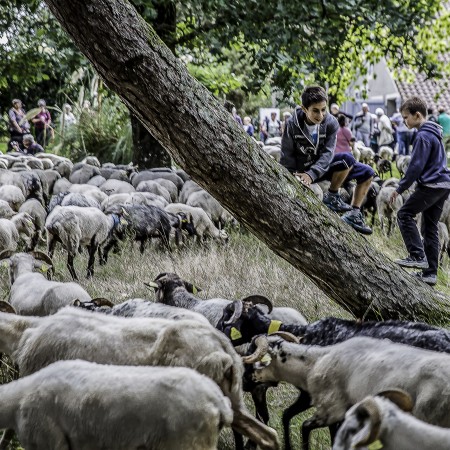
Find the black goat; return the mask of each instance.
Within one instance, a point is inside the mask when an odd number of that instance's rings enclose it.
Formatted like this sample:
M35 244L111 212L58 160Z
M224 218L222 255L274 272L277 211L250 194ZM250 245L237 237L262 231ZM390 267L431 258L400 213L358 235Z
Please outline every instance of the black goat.
M365 322L329 317L307 325L289 324L276 324L277 331L288 332L299 338L302 344L326 346L336 344L357 336L363 336L381 339L389 339L394 342L401 343L434 351L450 353L450 332L424 323L390 320L382 322L371 321ZM238 301L226 307L217 327L233 340L233 345L240 345L251 341L254 336L268 333L275 328L272 320L258 308L248 304L237 308L242 312L236 316L235 311ZM312 406L309 394L302 391L296 402L283 412L283 424L286 450L291 450L289 427L291 419ZM252 376L253 370L251 365L246 367L244 378L244 390L251 391L256 389L258 383L254 382ZM307 436L311 430L304 426L304 437L307 441ZM255 349L253 343L248 350L248 354L252 354ZM232 336L241 336L234 340ZM329 431L334 435L335 429Z
M394 176L392 174L392 162L386 159L382 159L379 155L375 155L374 160L378 173L382 178L384 174L390 172L390 177Z

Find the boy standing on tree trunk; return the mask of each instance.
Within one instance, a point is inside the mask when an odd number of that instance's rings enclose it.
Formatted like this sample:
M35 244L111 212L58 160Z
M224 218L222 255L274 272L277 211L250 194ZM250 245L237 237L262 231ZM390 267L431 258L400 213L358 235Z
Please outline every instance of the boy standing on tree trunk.
M321 86L309 86L302 92L302 106L296 108L293 115L287 122L285 131L282 138L281 157L280 163L290 171L301 182L306 185L328 179L331 183L328 194L324 197L324 203L332 210L336 212L345 212L341 219L362 234L372 234L372 229L366 225L360 208L363 200L369 188L375 171L370 166L357 162L351 153L342 153L334 154L335 150L337 133L339 125L335 117L327 111L328 96ZM357 183L353 195L351 205L344 203L339 194L339 189L345 181L349 181L354 179Z
M411 161L404 178L400 181L399 186L389 199L393 201L416 181L418 186L399 211L397 217L399 228L409 255L403 259L396 260L396 263L403 267L422 269L422 272L414 273L415 277L430 285L435 285L437 281L439 250L438 223L442 213L444 203L450 192L450 172L447 167L446 155L443 144L442 133L442 127L435 122L427 121L427 106L425 101L417 97L412 97L402 105L400 111L407 127L418 129L413 147ZM423 241L419 233L415 218L418 213L422 213L421 229Z

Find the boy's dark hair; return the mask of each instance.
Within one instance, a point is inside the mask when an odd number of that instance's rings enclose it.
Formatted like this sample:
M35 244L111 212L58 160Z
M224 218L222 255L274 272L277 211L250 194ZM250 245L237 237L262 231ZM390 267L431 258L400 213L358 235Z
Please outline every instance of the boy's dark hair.
M403 103L400 109L400 112L406 111L413 115L418 112L425 118L427 117L427 106L426 102L422 99L418 97L411 97Z
M325 90L320 86L309 86L304 89L301 95L302 104L305 108L309 108L312 104L319 103L324 101L328 103L328 97Z

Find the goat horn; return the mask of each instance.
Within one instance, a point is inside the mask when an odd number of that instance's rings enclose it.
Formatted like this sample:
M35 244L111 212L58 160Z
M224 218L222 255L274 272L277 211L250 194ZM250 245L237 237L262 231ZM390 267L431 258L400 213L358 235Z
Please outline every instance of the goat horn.
M391 401L391 402L395 404L401 409L406 412L411 412L414 407L414 403L409 393L400 389L391 389L389 390L383 391L377 394L379 396L384 397Z
M228 325L235 322L235 321L241 317L243 310L243 301L239 300L235 300L237 301L233 301L232 305L234 306L234 310L233 314L230 319L224 322L225 325Z
M279 336L285 340L285 341L298 344L300 343L300 339L292 333L284 331L278 331L270 334L270 336Z
M2 251L0 254L0 260L2 260L10 258L11 256L15 254L15 252L13 251Z
M162 278L163 277L168 275L168 273L160 273L155 279L154 281L156 281Z
M9 303L4 301L0 301L0 312L15 314L17 314L17 313L13 306Z
M114 305L111 301L105 298L95 298L91 300L95 305L100 307L103 306L107 306L112 308Z
M370 445L369 444L374 442L377 438L380 430L381 418L379 409L378 405L373 397L366 397L360 404L356 410L361 413L364 412L368 415L371 423L370 429L367 434L361 437L358 442L353 443L354 448Z
M269 299L264 296L260 295L252 295L247 297L242 300L244 302L249 302L255 305L262 304L266 305L268 308L268 313L272 312L273 308L273 304L272 303Z
M252 364L258 361L260 361L267 352L269 347L269 343L266 335L262 335L264 336L258 336L255 340L256 349L254 353L253 354L248 356L242 357L242 360L244 364Z
M43 261L47 263L51 266L53 267L53 263L50 257L44 253L39 251L34 251L29 253L36 259L42 260Z
M156 282L151 281L149 282L144 282L144 285L148 287L148 288L152 288L157 289L160 287Z

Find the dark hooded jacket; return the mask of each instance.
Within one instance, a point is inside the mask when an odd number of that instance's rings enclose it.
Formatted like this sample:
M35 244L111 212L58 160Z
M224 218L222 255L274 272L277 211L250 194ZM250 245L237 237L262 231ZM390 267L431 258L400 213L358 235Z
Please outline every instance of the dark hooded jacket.
M305 115L301 108L297 107L292 117L288 120L285 131L282 138L281 156L280 163L292 173L294 172L307 173L314 182L324 175L328 170L334 155L337 133L339 125L335 117L328 113L319 127L319 140L315 146L305 124Z
M442 139L442 126L433 122L427 121L418 130L414 143L410 164L404 177L400 182L397 191L400 194L406 190L416 181L422 186L439 188L445 183L450 183L450 172L447 166L447 162L446 155Z

